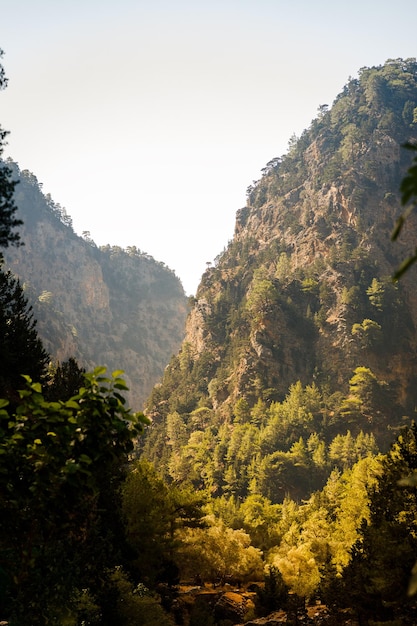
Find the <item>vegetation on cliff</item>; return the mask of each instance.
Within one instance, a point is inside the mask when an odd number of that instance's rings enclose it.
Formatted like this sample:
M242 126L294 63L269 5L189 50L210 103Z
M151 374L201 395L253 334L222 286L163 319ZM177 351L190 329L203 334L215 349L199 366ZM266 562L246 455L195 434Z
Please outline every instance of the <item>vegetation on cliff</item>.
M350 79L331 107L321 105L318 115L302 136L291 140L287 154L268 163L261 179L249 187L247 206L238 211L234 238L203 276L187 323L185 340L150 397L145 410L151 419L142 453L154 463L165 480L202 490L209 499L209 510L217 522L249 533L253 546L262 550L265 561L280 571L291 590L308 597L319 591L323 596L352 560L354 542L365 545L360 522L375 524L370 502L387 469L382 460L396 439L413 418L416 399L416 328L415 275L410 269L397 284L391 279L395 269L416 243L416 222L412 214L395 245L389 239L400 210L400 183L411 163L410 153L401 146L417 139L417 60L393 59L378 67L362 68L357 79ZM417 553L414 544L407 545L407 561L399 566L409 574ZM398 598L384 596L381 602L401 606ZM367 568L374 568L370 550L364 558ZM402 493L400 508L407 510L407 497ZM399 547L392 544L392 559Z

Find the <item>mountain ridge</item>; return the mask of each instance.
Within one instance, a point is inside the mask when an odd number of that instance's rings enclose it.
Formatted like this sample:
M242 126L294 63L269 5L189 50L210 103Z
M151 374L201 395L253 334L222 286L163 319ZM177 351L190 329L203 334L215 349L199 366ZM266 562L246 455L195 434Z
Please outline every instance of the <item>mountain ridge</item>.
M397 127L393 137L376 125L367 143L363 138L360 145L353 144L356 151L354 166L349 163L343 181L339 175L334 182L326 174L332 161L338 161L338 152L343 146L346 136L339 140L339 145L332 145L328 137L330 124L340 124L336 114L342 102L349 97L349 88L345 89L330 111L323 112L283 159L275 159L265 168L263 177L248 191L248 205L238 212L231 252L221 255L216 268L207 270L197 293L197 300L217 275L223 273L220 281L230 272L228 259L236 249L252 246L252 253L260 258L267 255L272 257L274 245L279 246L280 254L285 254L292 260L287 269L297 276L298 267L311 271L314 277L303 278L318 281L320 271L313 264L326 262L327 282L335 288L340 277L337 262L342 266L349 247L355 246L357 256L364 256L355 262L363 266L367 261L371 267L377 260L379 276L388 280L407 249L411 249L417 222L413 217L399 245L392 243L389 236L400 211L398 190L401 177L409 160L407 152L399 146L414 136L412 126L400 136ZM299 170L305 169L304 180L297 171L293 187L288 190L288 160L303 163ZM408 286L412 280L408 277L397 289L406 291L409 302L415 302L414 290ZM342 320L341 315L328 310L327 323L336 324ZM351 80L349 84L354 99L359 88L359 81ZM271 265L280 263L278 257L264 263L271 279ZM350 330L345 328L338 341L351 341ZM363 68L361 76L371 82L372 69ZM416 307L410 306L413 326L417 324ZM381 232L377 246L372 243L372 233ZM275 199L279 186L283 187L284 194ZM388 70L396 65L392 63L384 67ZM360 131L356 128L350 132L357 135ZM303 286L305 293L309 290L308 285ZM324 338L324 327L319 331ZM314 291L314 285L310 284L310 291ZM410 62L415 71L416 63ZM366 254L373 256L366 261Z
M202 276L186 326L185 339L178 355L173 359L147 402L146 412L153 420L145 446L145 454L157 463L161 472L175 480L192 476L196 486L213 490L217 495L231 493L246 498L264 463L273 463L273 454L287 454L300 436L305 442L314 431L329 446L335 436L374 434L381 449L386 449L406 416L412 416L416 400L417 317L415 275L412 271L398 283L391 281L395 269L417 238L417 220L412 216L399 243L389 239L400 210L399 184L412 159L400 146L417 135L417 64L415 59L395 59L375 68L362 68L357 79L351 79L330 108L322 106L317 117L299 139L292 141L287 154L268 163L261 179L248 188L248 204L237 213L234 238ZM278 417L295 395L310 394L311 385L319 396L310 421L300 422L295 413L284 426L278 426ZM253 451L241 452L246 461L233 461L234 438L240 430L240 421L251 431ZM194 441L200 437L206 446L200 456L211 469L198 478ZM280 434L263 450L258 441L271 434L270 422ZM176 447L172 424L183 434L181 448ZM267 497L269 487L260 494Z
M34 311L39 335L53 360L61 362L71 357L75 357L81 366L91 369L98 365L106 365L110 370L123 369L130 389L128 399L135 408L140 409L153 386L159 379L171 355L177 351L183 337L187 300L180 281L171 270L134 246L123 249L117 246L96 246L87 232L82 238L74 233L70 216L49 195L45 196L35 176L27 170L21 171L16 164L8 164L13 167L14 175L19 181L15 193L18 218L24 222L19 231L24 246L8 248L4 254L6 264L20 280Z

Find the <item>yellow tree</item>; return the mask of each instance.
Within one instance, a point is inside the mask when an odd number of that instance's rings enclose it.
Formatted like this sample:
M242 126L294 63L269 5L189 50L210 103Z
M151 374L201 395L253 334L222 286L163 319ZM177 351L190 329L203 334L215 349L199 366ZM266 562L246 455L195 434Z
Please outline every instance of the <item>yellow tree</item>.
M180 533L181 544L179 561L182 577L192 579L197 576L213 582L233 578L240 581L254 581L263 579L263 567L262 554L260 550L252 546L249 535L242 530L235 530L226 527L224 522L211 518L212 525L206 528L186 529Z

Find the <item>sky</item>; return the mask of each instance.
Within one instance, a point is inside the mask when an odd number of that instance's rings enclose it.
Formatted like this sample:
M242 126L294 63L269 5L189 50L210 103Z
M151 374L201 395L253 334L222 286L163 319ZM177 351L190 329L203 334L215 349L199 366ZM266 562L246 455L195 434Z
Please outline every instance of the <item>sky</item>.
M7 89L0 93L0 125L10 132L3 157L11 157L21 168L30 170L54 200L66 209L78 234L88 231L97 245L135 246L175 271L188 295L195 294L203 272L233 237L236 211L246 205L246 190L269 160L286 152L290 138L307 128L323 103L330 106L349 78L357 75L359 68L383 64L387 59L416 57L417 3L413 0L193 0L0 0L0 48L4 49L3 65L9 80Z

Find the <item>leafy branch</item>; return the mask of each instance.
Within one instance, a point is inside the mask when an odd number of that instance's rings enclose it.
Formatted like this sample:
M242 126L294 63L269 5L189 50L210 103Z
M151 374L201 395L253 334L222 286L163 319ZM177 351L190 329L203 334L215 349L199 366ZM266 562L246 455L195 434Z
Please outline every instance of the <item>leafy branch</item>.
M401 199L402 206L406 206L405 210L398 219L390 239L395 242L401 232L406 220L415 208L417 204L417 154L413 159L411 167L408 170L400 185ZM395 273L393 277L395 281L399 280L404 273L417 261L417 245L414 253L403 261ZM417 144L407 143L402 147L417 152Z

